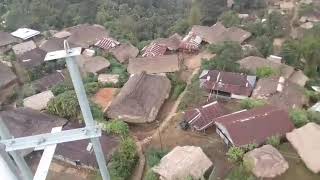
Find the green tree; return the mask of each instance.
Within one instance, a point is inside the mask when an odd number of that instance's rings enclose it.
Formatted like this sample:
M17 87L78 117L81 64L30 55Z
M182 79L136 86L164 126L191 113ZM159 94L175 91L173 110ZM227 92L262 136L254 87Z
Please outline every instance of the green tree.
M275 75L279 74L279 73L275 71L275 70L270 67L260 67L262 68L257 68L256 72L256 76L259 78L265 78Z
M236 26L240 25L241 21L241 19L239 18L237 13L233 11L225 11L219 18L219 19L223 24L224 26L229 27Z
M233 146L234 147L230 147L226 155L227 155L228 159L229 160L233 162L241 162L245 153L243 149L242 148Z
M47 109L49 113L55 115L69 119L77 119L75 118L79 117L80 109L76 95L77 94L73 91L67 91L63 93L50 100L48 103L48 107Z
M268 38L270 37L264 36L260 36L258 37L257 37L254 43L256 47L263 56L266 57L271 54L273 53L273 43L272 39Z
M199 25L201 20L201 11L198 0L192 0L192 2L189 18L189 24L190 26L195 25Z
M296 127L298 128L303 126L309 122L310 122L308 118L308 115L306 111L301 109L295 109L290 112L290 117Z

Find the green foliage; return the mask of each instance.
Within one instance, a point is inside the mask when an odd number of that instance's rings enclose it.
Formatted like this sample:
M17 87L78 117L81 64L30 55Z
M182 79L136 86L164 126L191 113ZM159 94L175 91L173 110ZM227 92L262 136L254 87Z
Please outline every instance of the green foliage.
M54 61L46 62L40 65L29 70L28 71L28 76L30 81L33 81L38 79L48 74L55 72L56 70L60 70L65 68L65 62L62 60L56 60L58 61Z
M58 84L51 88L52 93L56 96L63 93L67 91L73 90L73 85L69 82L65 82Z
M147 159L147 163L148 167L152 168L153 167L159 164L161 159L169 152L164 150L159 149L155 149L151 148L153 149L148 150L146 154Z
M97 82L89 82L91 83L86 83L84 86L87 94L89 95L93 95L94 94L99 90L100 86L101 85Z
M187 89L186 93L180 103L178 109L181 110L185 110L193 106L197 106L204 102L206 99L206 93L201 87L200 89L200 84L197 74L192 80L191 84L187 87Z
M320 93L310 90L308 90L307 89L306 94L309 99L310 103L316 103L320 101Z
M261 100L251 99L248 98L248 99L241 100L240 105L242 109L251 109L263 106L266 104L265 102Z
M171 97L169 97L173 100L176 100L179 96L184 90L185 89L187 84L178 77L177 73L170 73L167 75L171 82L172 87L171 90Z
M255 39L254 43L256 47L263 56L266 57L271 54L273 53L273 40L271 39L267 36L263 35L264 36L260 36Z
M193 0L192 2L189 18L189 24L190 26L194 25L198 25L200 24L201 16L201 12L198 0Z
M129 134L129 128L128 124L121 120L117 119L118 120L107 121L109 122L105 123L102 129L108 133L121 136L122 137L127 137Z
M317 12L320 11L320 7L315 5L316 4L307 4L301 3L299 6L299 10L298 12L300 17L303 16L312 14Z
M238 166L232 169L232 170L228 175L226 179L227 180L253 180L257 179L247 170L247 168L242 165Z
M228 156L228 160L229 160L236 163L237 162L241 162L245 153L245 152L242 148L233 146L232 148L231 146L226 154Z
M73 91L67 91L63 93L50 100L48 104L48 108L47 108L49 113L55 115L69 119L74 119L78 117L79 115L80 109L76 95L77 94Z
M259 78L266 78L277 74L277 72L276 72L270 67L260 67L262 68L257 68L256 72L256 76Z
M153 169L148 169L146 174L144 178L146 180L158 180L159 178L159 176L155 173L151 170Z
M110 164L109 170L110 172L111 179L116 180L124 180L128 179L131 175L137 163L138 159L137 152L137 148L135 144L133 139L128 137L123 140L120 145L119 149L114 154L109 164Z
M278 147L280 145L281 141L281 139L279 135L275 135L273 136L272 136L268 138L267 137L267 142L266 143L273 146L274 147Z
M241 46L237 43L233 42L224 42L224 43L216 45L210 45L208 48L209 51L216 54L216 56L212 59L208 61L202 61L202 69L210 70L214 69L218 70L234 72L239 72L240 70L240 66L236 61L242 58L243 54Z
M241 21L241 19L239 18L237 13L233 11L226 11L224 12L223 12L221 16L220 15L219 19L222 23L223 25L227 27L231 27L240 25Z
M307 111L307 113L308 119L312 122L316 122L314 123L320 124L320 113L319 112L311 111Z
M36 94L37 92L36 88L31 84L24 84L22 87L21 93L21 97L24 98L29 97Z
M274 11L267 16L266 27L267 35L270 37L279 37L283 36L285 32L284 31L284 27L283 23L284 21L283 17L280 12L276 11Z
M243 146L244 151L250 151L258 147L258 144L254 143L250 143L252 144L249 144L244 147Z
M128 81L129 75L127 71L126 66L125 66L117 61L114 57L109 54L108 54L106 58L108 59L111 65L109 69L108 68L107 73L114 74L118 74L119 76L119 84L116 86L121 87Z
M249 9L257 9L266 7L266 2L263 0L234 0L235 5L234 5L236 10L241 11Z
M105 120L104 115L104 114L101 107L100 107L96 104L95 103L91 103L90 106L90 107L94 120L101 122Z
M303 68L303 65L301 60L302 56L302 51L301 46L299 41L295 40L287 40L283 45L283 46L282 50L281 55L285 60L287 64L293 66L297 68Z
M296 127L298 128L303 126L309 122L307 111L300 109L295 109L290 112L290 117Z

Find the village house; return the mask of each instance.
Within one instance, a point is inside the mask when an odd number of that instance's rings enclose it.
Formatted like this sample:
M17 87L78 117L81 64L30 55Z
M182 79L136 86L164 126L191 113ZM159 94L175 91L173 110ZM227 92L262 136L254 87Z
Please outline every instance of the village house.
M52 128L62 126L68 122L66 121L68 120L57 117L45 114L38 111L27 108L19 108L11 110L3 111L0 112L0 116L2 120L6 125L11 135L15 137L15 138L28 136L35 135L43 133L50 133ZM25 156L32 152L34 150L32 149L28 149L20 152Z
M27 40L36 36L40 34L40 31L35 30L27 28L20 28L10 34L13 36L19 38L23 40Z
M211 44L215 44L220 43L226 41L232 41L237 42L240 44L244 42L246 40L251 37L251 33L240 28L236 27L234 27L226 28L221 22L217 22L217 23L210 27L208 26L201 26L197 25L192 27L191 32L200 37L201 37L204 42Z
M294 108L300 108L307 104L308 100L305 94L304 88L300 86L291 82L292 81L285 80L285 78L276 76L276 77L263 78L258 80L256 87L253 92L252 94L252 98L260 99L269 103L277 107L288 110Z
M23 101L23 105L24 107L32 109L41 111L42 110L46 109L47 107L48 102L54 97L53 93L49 90L34 95L26 98Z
M83 48L88 48L104 38L109 37L109 33L103 26L99 25L80 24L81 25L79 25L73 27L67 28L64 30L71 33L71 35L67 39L69 43L79 46Z
M30 40L30 41L23 42L19 44L14 45L12 48L12 49L15 54L15 55L20 56L18 55L24 54L24 53L37 48L37 46L34 41Z
M141 73L132 75L123 87L120 92L117 96L112 102L107 111L107 117L115 119L121 119L127 122L134 123L142 123L151 122L155 120L160 109L165 100L169 97L169 95L171 88L171 83L169 79L165 76L159 75L150 75L145 73Z
M123 43L118 46L109 50L110 53L121 63L126 63L130 60L128 59L136 58L139 53L139 49L132 45L133 44L127 43Z
M43 77L32 82L32 85L35 87L36 91L41 92L49 90L56 85L57 85L63 82L66 78L66 76L64 72L61 71L57 72L59 71L52 73L48 75L44 76Z
M97 74L102 73L107 70L110 66L110 62L108 60L101 56L87 57L89 56L87 56L82 55L77 57L77 62L79 66L79 67L83 73L90 73Z
M293 131L286 134L286 137L288 140L296 150L301 158L304 162L308 169L309 169L314 173L319 173L320 171L320 160L319 156L320 148L320 143L318 143L320 138L320 127L318 124L314 123L308 123L308 124L304 126L297 129L294 129Z
M179 46L179 48L181 51L191 53L196 52L200 50L200 46L202 41L202 38L194 33L190 31L182 40Z
M243 68L249 70L253 73L256 73L257 69L262 68L268 67L276 71L275 73L280 75L287 79L293 74L294 70L294 68L285 64L280 63L276 62L263 58L255 56L249 56L238 61L242 69Z
M100 48L104 50L108 50L116 47L120 45L120 41L119 43L118 41L114 39L109 37L106 37L101 39L95 43L95 46Z
M129 62L127 69L130 74L135 74L143 72L146 72L151 74L154 73L165 73L179 71L180 66L179 63L179 59L178 55L174 54L173 55L155 56L149 57L145 57L130 59Z
M296 71L290 76L289 81L302 87L304 87L306 83L309 79L301 70L297 70L299 71Z
M259 178L274 178L284 173L288 170L289 166L288 162L285 159L280 153L277 149L270 145L265 145L263 146L255 149L246 153L243 159L245 165L246 163L248 167L255 176Z
M20 68L22 68L26 70L30 70L33 68L43 64L44 63L44 59L46 55L46 52L38 48L36 48L31 50L30 50L18 56L17 57L17 61L20 66Z
M17 78L16 76L9 67L4 64L0 62L0 105L9 97L14 93L14 89L17 85Z
M255 86L256 82L256 76L251 76L243 74L230 72L226 72L214 70L204 70L200 75L200 86L205 89L209 94L210 92L209 98L214 94L217 96L222 96L230 98L239 99L244 99L251 96L251 94Z
M48 53L51 52L61 50L65 49L64 48L64 40L66 39L62 38L52 38L47 40L46 40L41 43L39 47L39 48ZM77 46L71 43L69 43L70 48L72 48L77 47Z
M91 142L87 139L84 140L74 141L71 142L58 144L55 151L54 158L74 166L93 170L98 168L98 165L96 161L96 157L93 151L93 147ZM110 160L112 155L118 147L120 139L113 136L107 135L103 133L101 137L99 138L104 156L105 156L106 162ZM63 130L66 130L80 128L83 127L77 123L69 123L63 127Z
M18 43L19 41L18 39L14 37L9 33L0 31L0 54L4 53L8 51L12 48L12 45Z
M288 112L272 106L265 106L263 107L256 108L249 110L243 110L226 115L220 117L215 120L216 131L228 146L237 146L242 147L253 143L259 145L265 143L268 138L272 136L278 136L282 137L288 132L292 131L295 128L289 117Z
M228 113L227 109L221 104L216 101L214 101L198 108L191 109L185 112L184 113L183 120L180 124L183 129L187 129L189 126L193 130L200 131L204 131L210 127L212 127L214 124L215 119Z
M205 174L212 166L213 164L200 147L190 146L177 146L165 156L163 157L158 165L152 168L152 169L156 174L160 175L160 179L167 180L178 180L187 179L191 176L195 179L201 179Z
M167 47L167 50L172 51L177 51L179 48L179 46L181 42L182 38L179 34L176 33L167 38L159 38L153 41L154 43L161 44Z

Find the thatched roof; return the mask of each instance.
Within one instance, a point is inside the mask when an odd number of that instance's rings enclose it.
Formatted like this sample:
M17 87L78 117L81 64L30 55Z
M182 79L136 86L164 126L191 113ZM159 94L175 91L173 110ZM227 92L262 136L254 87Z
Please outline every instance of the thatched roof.
M14 52L16 55L20 55L24 53L33 49L37 48L37 47L34 41L30 40L32 41L27 41L13 46L12 48Z
M67 121L68 120L57 117L45 114L38 111L27 108L17 108L19 109L15 109L6 111L2 111L0 112L0 116L5 123L9 130L11 135L17 138L18 137L22 137L35 135L45 133L50 133L52 128L57 127L63 126ZM23 155L27 155L33 151L32 149L29 149L22 152Z
M34 95L26 98L23 101L23 103L24 107L25 107L36 110L43 110L47 108L47 105L49 101L53 98L54 98L52 91L48 90Z
M9 33L0 31L0 47L9 45L15 43L19 42L17 41L19 40L14 37Z
M32 82L32 83L37 90L41 92L48 90L52 87L63 82L65 79L65 75L61 72L57 72L50 74L43 77L37 80Z
M309 79L302 71L295 71L291 76L289 79L291 82L303 87L304 87L306 83Z
M67 40L71 43L84 48L88 48L88 47L93 45L100 40L109 36L109 34L108 32L103 26L97 25L82 24L69 28L68 28L65 30L71 33L71 35Z
M51 38L53 39L49 39L45 41L40 45L40 49L45 50L43 51L49 52L61 50L65 49L64 48L64 40L66 39L60 38ZM77 46L71 43L69 43L69 46L72 48Z
M54 157L67 163L74 165L76 165L76 161L78 161L79 162L81 167L91 169L98 168L98 165L96 161L96 157L94 153L92 148L88 150L88 146L90 142L90 140L86 139L87 140L82 140L65 143L58 144L55 153ZM102 135L99 139L101 144L102 150L106 160L108 161L110 160L113 153L117 148L119 143L119 138L112 136L104 134L102 134ZM69 123L62 129L65 130L74 129L84 127L82 126L74 123L74 124Z
M243 42L251 36L251 33L242 29L237 27L233 27L227 28L220 22L218 22L211 27L207 26L201 26L197 25L193 27L191 31L202 38L202 40L210 44L215 44L226 41L232 41L237 42L241 44Z
M259 79L253 92L252 95L253 98L261 99L267 101L268 103L278 107L284 109L288 110L292 108L296 108L303 107L303 105L307 104L307 97L305 96L304 89L298 85L295 84L289 81L286 81L282 83L279 83L280 79L279 77L268 77L270 78L265 78ZM282 86L282 88L278 89L278 87Z
M279 74L287 79L291 76L294 71L294 68L285 64L281 64L271 61L267 59L255 56L249 56L238 61L241 67L249 70L255 73L258 68L269 67L281 73Z
M174 54L175 55L169 55L150 57L144 57L140 58L130 59L129 64L127 69L130 74L135 74L140 73L144 71L148 73L161 73L174 72L179 70L179 60L178 56Z
M159 38L153 41L153 43L155 43L160 44L165 46L170 50L174 51L179 49L179 46L182 40L182 37L178 34L176 33L171 36L167 38Z
M16 81L17 79L16 75L15 75L9 67L4 64L0 62L0 90L6 88L6 86L7 86L12 83Z
M202 150L200 147L190 146L182 146L184 147L176 146L173 150L163 157L158 165L152 168L154 172L160 175L160 180L185 180L190 176L196 179L200 179L205 173L212 165L211 161Z
M245 164L248 164L249 168L253 168L251 170L253 174L257 177L262 178L273 178L284 173L289 167L288 163L280 153L277 149L270 145L265 145L261 147L253 150L245 154L244 159Z
M82 55L77 57L77 63L78 63L81 70L86 73L92 73L96 74L97 73L101 73L105 71L110 65L110 63L108 60L101 56L90 57Z
M20 65L27 69L33 68L40 65L44 63L45 55L46 57L46 52L41 49L37 48L36 48L22 54L18 56L17 55L17 60Z
M137 56L139 53L139 52L138 48L137 48L132 45L128 43L123 43L125 44L120 44L120 45L114 48L110 49L111 54L114 55L117 60L121 63L127 62L129 59L137 57Z
M170 92L171 86L170 81L167 77L159 75L151 75L144 73L132 75L128 81L121 90L117 97L113 101L107 111L108 117L116 119L118 118L128 122L137 123L141 123L150 122L154 121L163 103L168 96Z
M300 128L294 130L286 135L286 136L288 140L293 146L297 151L299 155L310 170L315 173L319 173L320 171L320 158L319 154L320 150L320 145L319 141L320 137L320 126L314 123L308 123L308 124Z

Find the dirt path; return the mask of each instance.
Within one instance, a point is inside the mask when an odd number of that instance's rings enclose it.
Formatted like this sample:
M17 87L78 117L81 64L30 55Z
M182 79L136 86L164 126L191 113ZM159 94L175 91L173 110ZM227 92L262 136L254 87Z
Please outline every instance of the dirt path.
M199 72L200 68L198 68L194 70L192 74L187 81L187 86L184 91L180 94L178 98L175 102L171 110L164 120L163 121L159 128L156 130L154 134L146 138L141 141L136 140L137 150L138 148L139 161L137 166L131 178L131 180L139 180L143 179L143 175L146 161L143 153L143 149L145 146L145 145L149 144L153 137L155 137L159 131L161 132L165 128L166 128L170 121L176 114L176 112L181 101L185 94L186 94L188 85L191 83L193 77Z

